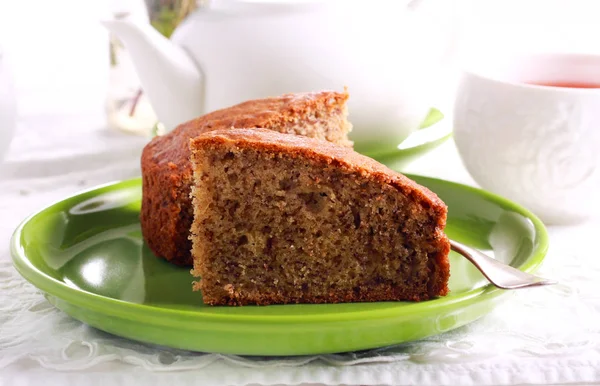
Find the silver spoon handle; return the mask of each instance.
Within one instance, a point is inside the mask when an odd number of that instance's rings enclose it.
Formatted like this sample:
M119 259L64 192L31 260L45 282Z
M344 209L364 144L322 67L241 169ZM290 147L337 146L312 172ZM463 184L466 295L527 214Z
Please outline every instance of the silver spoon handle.
M465 257L478 268L489 281L496 286L503 289L516 289L537 286L556 284L556 281L536 276L519 270L506 264L500 262L475 249L474 249L450 239L451 249Z

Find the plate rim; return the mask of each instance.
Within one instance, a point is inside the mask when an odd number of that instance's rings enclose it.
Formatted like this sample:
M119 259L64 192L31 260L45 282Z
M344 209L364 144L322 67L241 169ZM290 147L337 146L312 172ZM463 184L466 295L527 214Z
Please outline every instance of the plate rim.
M418 154L422 151L426 151L440 145L453 137L454 133L452 122L440 108L432 106L426 117L417 130L413 131L410 135L397 145L395 149L391 149L380 151L368 151L363 154L375 159L382 163L388 162L400 158L409 157L412 155ZM419 135L426 132L429 137L424 141L409 147L402 147L404 143L414 135Z
M141 177L112 181L79 191L45 206L26 217L16 228L10 240L10 249L13 266L26 280L43 292L79 307L130 320L137 320L141 317L146 316L152 318L152 323L160 325L167 321L170 326L175 321L168 316L176 315L181 321L190 319L196 322L214 322L234 324L252 322L273 325L297 323L350 322L408 317L412 315L424 315L463 303L478 297L495 298L501 295L507 295L512 291L505 291L488 284L468 291L453 298L443 297L423 302L411 303L402 307L391 307L369 310L354 310L337 313L283 315L206 313L199 310L176 309L130 302L101 295L71 286L49 275L34 265L28 258L20 241L24 227L33 219L56 206L92 193L109 188L129 189L141 185ZM549 237L546 227L540 219L526 208L504 197L476 187L440 178L411 174L404 174L409 178L420 178L451 185L456 188L466 190L483 196L502 206L518 213L529 219L533 224L537 242L531 254L518 268L531 274L543 263L549 246ZM285 307L285 305L276 305L271 307ZM316 304L311 306L328 306Z

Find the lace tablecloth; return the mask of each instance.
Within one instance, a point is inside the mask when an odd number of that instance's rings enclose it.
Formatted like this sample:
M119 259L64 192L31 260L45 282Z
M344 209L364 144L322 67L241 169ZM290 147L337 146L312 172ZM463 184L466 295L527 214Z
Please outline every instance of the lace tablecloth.
M101 382L114 385L155 384L296 384L309 383L365 385L395 384L492 385L592 383L600 381L600 298L596 284L600 277L600 261L596 245L600 224L593 223L572 227L551 227L551 249L542 273L561 281L559 286L518 291L502 305L483 319L451 332L416 342L375 350L347 354L284 358L257 358L195 353L138 343L110 335L84 325L53 308L38 291L18 275L9 262L8 241L12 231L26 215L66 195L97 184L139 175L138 158L144 139L110 131L104 127L102 117L80 116L38 116L23 119L6 160L0 169L0 236L4 241L0 249L0 384L34 384L89 385ZM452 143L448 144L411 166L412 171L467 183L472 183L459 161Z

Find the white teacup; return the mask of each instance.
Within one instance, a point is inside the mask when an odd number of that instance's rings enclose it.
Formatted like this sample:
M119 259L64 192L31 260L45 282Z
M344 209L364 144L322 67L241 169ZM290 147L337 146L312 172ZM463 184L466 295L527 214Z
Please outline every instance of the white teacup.
M475 181L484 188L520 203L534 212L547 224L559 224L579 222L599 214L600 172L600 56L568 54L536 54L502 59L495 58L487 65L475 66L473 70L465 71L459 84L454 113L455 141L464 164ZM580 88L584 85L596 88Z
M1 47L0 48L0 161L2 161L5 153L8 149L15 131L16 119L16 100L12 77L7 61L3 54Z

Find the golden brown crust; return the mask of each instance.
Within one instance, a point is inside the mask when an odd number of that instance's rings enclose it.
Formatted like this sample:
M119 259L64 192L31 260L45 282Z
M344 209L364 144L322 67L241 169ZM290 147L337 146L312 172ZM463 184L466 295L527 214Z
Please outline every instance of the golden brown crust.
M389 168L373 159L360 154L349 148L340 146L327 142L296 135L282 134L259 128L237 128L228 130L216 130L207 135L202 135L190 140L190 146L192 150L203 143L233 143L237 146L259 148L282 151L309 159L317 159L329 164L348 169L370 174L373 178L383 183L390 184L407 195L413 197L415 201L419 201L438 210L439 218L445 225L447 206L436 194L400 173Z
M240 291L232 285L206 288L206 283L199 282L194 284L194 290L203 290L203 302L213 305L246 305L251 304L266 305L270 304L358 302L407 300L420 301L447 295L450 266L448 257L450 250L449 240L444 232L447 216L447 206L436 194L401 174L381 164L350 149L330 143L300 136L279 133L268 130L256 129L241 129L219 130L204 134L189 141L192 153L212 148L247 149L263 150L267 153L284 153L294 158L313 160L318 164L344 169L351 174L358 174L393 188L419 205L433 212L434 235L432 240L436 252L430 256L426 266L429 279L425 293L414 288L414 292L408 292L389 283L373 282L346 292L334 291L317 296L299 295L295 297L285 292ZM191 271L197 276L202 272ZM223 277L222 282L227 283L227 279Z
M283 96L250 101L228 108L216 111L185 123L166 135L155 138L144 148L141 159L141 165L143 181L142 186L143 191L140 221L143 235L150 249L157 255L179 265L190 265L192 261L190 253L191 243L188 237L192 219L191 201L189 195L192 182L192 171L189 159L189 139L213 130L237 127L253 127L274 128L317 110L343 110L349 94L330 91L322 91L311 93L289 94Z

